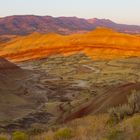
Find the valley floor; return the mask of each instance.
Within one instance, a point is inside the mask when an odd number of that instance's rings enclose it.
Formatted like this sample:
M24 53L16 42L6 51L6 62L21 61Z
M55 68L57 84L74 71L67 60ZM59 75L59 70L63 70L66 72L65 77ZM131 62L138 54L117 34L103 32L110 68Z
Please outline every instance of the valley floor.
M54 137L59 137L59 133L68 133L69 139L76 140L114 140L110 137L118 137L123 140L130 140L139 140L139 126L134 126L136 121L139 125L139 114L135 115L131 118L127 118L118 124L111 126L107 124L109 117L107 113L110 108L115 107L121 104L125 104L127 101L127 97L135 90L140 91L140 57L134 57L110 60L98 61L90 58L83 54L75 54L67 57L61 55L53 56L39 60L37 60L19 63L17 65L21 68L20 71L16 72L16 76L12 75L11 70L9 76L3 83L9 87L5 89L0 81L0 94L4 95L0 100L0 104L4 107L0 107L0 111L5 113L1 114L0 123L1 132L7 131L24 130L30 131L31 130L50 130L49 132L35 137L32 139L49 140L54 140ZM6 113L9 106L14 107L14 110L10 109L9 114ZM4 76L7 75L6 71L0 73ZM11 99L9 102L7 96L11 95ZM61 126L59 125L64 123L68 124ZM20 78L21 72L24 73ZM57 138L55 139L61 140L61 138Z

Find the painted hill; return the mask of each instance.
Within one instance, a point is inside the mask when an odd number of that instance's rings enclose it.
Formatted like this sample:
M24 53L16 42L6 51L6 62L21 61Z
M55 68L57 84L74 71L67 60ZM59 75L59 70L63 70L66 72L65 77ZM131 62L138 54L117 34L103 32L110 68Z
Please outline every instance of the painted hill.
M5 34L12 35L10 34L22 35L29 34L35 32L43 33L47 33L54 32L60 34L67 34L83 32L92 30L99 26L101 27L105 27L114 29L120 32L136 34L134 33L140 33L140 26L128 25L118 24L107 19L99 19L95 18L91 19L86 19L74 17L58 17L44 16L40 16L26 15L24 16L12 16L1 18L0 19L0 33L1 35Z
M42 58L46 57L50 55L61 54L68 55L76 53L82 52L89 56L90 56L95 59L108 59L125 57L136 56L140 56L140 37L138 36L119 33L113 30L105 28L99 28L91 32L83 34L75 34L67 36L60 35L56 34L44 34L34 33L30 35L26 36L20 36L0 45L0 56L5 57L13 61L22 61L26 60Z

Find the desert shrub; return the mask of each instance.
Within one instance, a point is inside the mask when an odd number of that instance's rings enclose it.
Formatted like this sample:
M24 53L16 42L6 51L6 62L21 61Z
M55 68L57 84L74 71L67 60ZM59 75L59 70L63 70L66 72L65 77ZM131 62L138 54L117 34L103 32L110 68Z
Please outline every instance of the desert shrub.
M119 130L114 128L113 130L113 127L107 136L107 140L123 140L122 133L123 132Z
M140 117L137 117L133 119L132 124L133 129L135 130L139 129L140 131Z
M114 125L114 124L118 123L119 119L118 118L117 112L117 108L113 107L114 108L110 108L108 111L108 112L110 116L110 120L109 118L108 122L110 125Z
M45 140L54 140L54 139L50 137L46 137Z
M129 98L128 96L128 103L132 110L132 114L139 112L140 112L140 92L133 91L133 92L130 96Z
M71 129L67 128L62 128L56 131L54 137L56 138L54 139L60 140L64 140L69 139L73 137L73 131Z
M17 131L15 132L14 132L12 136L12 140L29 140L29 139L28 135L23 132Z
M28 130L28 134L30 135L34 135L32 136L37 135L38 135L44 132L44 130L40 128L32 128Z
M121 120L125 118L126 116L130 115L132 111L129 105L125 104L123 105L121 105L117 107L113 108L112 107L109 111L110 117L110 121L113 123L117 123Z
M110 122L118 123L118 122L128 116L130 116L138 112L140 112L140 92L133 91L133 92L128 98L128 103L123 105L120 105L120 106L109 109L109 111L108 111L110 115Z
M134 138L135 140L139 140L140 138L140 131L136 131L135 133L134 131Z

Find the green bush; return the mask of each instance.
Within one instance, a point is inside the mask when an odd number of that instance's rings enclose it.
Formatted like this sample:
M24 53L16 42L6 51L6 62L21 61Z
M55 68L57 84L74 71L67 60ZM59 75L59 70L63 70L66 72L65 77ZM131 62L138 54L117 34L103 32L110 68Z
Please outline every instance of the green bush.
M0 136L0 140L7 140L7 138L3 136Z
M67 128L63 128L59 129L59 130L55 132L55 137L54 135L55 139L59 140L62 140L69 139L73 137L73 133L71 129Z
M134 138L135 140L139 140L140 136L140 131L136 131L135 133L134 131Z
M135 117L132 122L132 126L135 132L136 129L136 131L139 130L140 130L140 117Z
M29 139L28 135L23 132L17 131L15 132L14 132L12 136L12 140L29 140Z
M52 138L48 137L47 136L45 140L52 140Z

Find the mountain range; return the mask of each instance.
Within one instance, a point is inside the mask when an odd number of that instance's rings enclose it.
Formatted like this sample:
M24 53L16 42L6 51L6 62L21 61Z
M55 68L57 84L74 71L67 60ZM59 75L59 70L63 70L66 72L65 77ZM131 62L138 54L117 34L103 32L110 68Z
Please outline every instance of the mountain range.
M108 19L99 19L95 18L91 19L87 19L74 17L60 17L44 16L24 15L18 15L16 16L11 16L0 18L0 35L23 35L30 34L34 32L45 33L49 33L51 32L61 34L70 34L75 33L86 32L94 29L97 27L104 27L111 28L117 31L125 33L136 34L136 33L139 34L140 32L140 26L132 25L130 25L118 24Z

